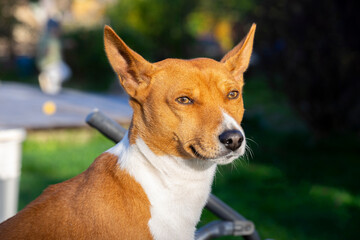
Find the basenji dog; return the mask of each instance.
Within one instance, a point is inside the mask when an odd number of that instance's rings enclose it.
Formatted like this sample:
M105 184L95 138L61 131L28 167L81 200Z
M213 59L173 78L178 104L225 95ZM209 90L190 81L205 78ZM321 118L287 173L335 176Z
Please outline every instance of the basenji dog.
M35 200L17 214L0 225L0 239L156 239L160 240L177 239L185 240L194 238L195 228L208 198L217 165L230 163L244 154L246 144L244 131L240 125L244 112L242 93L244 83L243 74L248 67L253 45L255 24L253 24L248 34L240 43L224 56L220 62L205 58L187 60L169 59L154 63L150 63L126 45L110 27L106 26L104 32L105 50L110 63L118 77L122 86L130 97L129 101L133 111L133 116L128 132L121 142L99 156L85 172L65 182L50 186Z

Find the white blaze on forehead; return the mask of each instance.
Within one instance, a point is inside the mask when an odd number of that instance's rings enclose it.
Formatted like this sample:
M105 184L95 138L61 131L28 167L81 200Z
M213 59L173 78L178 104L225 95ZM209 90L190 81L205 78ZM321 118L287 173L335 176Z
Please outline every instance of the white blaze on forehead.
M244 140L241 147L240 146L241 153L242 155L245 151L245 147L246 143L244 130L242 128L238 122L232 117L224 111L223 112L223 121L220 130L220 134L225 131L228 130L237 130L241 132L244 137Z
M236 120L224 111L223 112L223 116L222 129L223 131L228 130L238 130L242 132L243 133L242 129L239 124L239 123L236 122Z

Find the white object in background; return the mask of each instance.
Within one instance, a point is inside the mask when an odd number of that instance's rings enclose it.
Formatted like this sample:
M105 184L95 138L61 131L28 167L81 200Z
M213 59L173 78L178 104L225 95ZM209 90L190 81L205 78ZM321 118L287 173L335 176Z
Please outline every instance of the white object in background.
M24 129L0 129L0 222L1 222L16 214L18 201L19 183L21 164L22 143L25 138L26 134Z

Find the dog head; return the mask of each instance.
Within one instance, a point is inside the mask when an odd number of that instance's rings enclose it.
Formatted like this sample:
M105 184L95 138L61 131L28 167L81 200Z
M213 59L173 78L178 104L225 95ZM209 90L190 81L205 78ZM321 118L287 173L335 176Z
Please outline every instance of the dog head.
M168 59L154 63L150 63L127 46L110 27L106 26L104 33L105 48L110 64L118 76L121 84L130 97L130 103L134 111L129 133L130 144L134 144L138 138L142 139L156 155L171 155L189 159L198 159L223 164L229 163L245 152L245 137L244 132L240 125L244 112L242 93L244 83L243 74L248 67L252 51L254 35L256 26L253 24L248 34L240 43L224 56L220 62L205 58L199 58L190 60Z

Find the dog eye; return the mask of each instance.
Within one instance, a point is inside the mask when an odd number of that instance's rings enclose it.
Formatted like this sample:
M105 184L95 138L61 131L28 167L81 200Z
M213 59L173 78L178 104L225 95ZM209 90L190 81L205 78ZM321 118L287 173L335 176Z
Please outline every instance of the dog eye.
M227 97L230 99L234 99L238 98L239 94L239 92L237 91L232 91L228 93Z
M186 96L183 96L178 98L177 97L176 101L181 104L186 104L184 105L188 104L192 104L193 102L193 100Z

